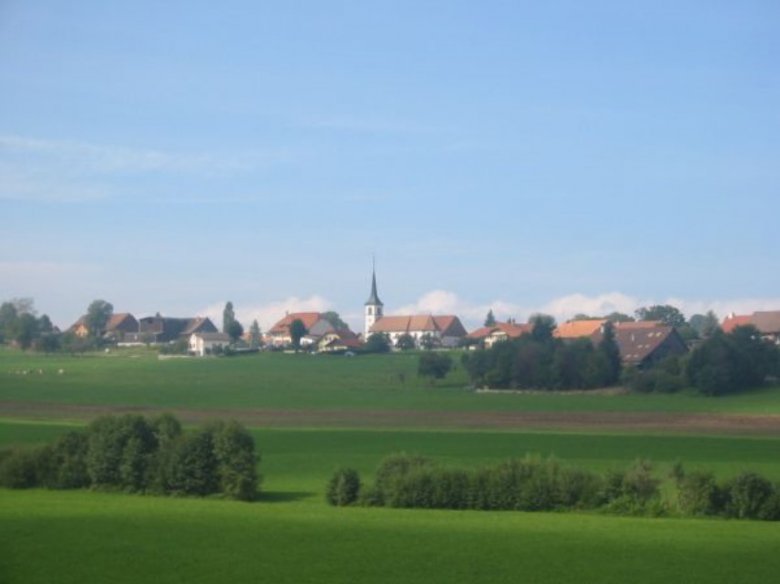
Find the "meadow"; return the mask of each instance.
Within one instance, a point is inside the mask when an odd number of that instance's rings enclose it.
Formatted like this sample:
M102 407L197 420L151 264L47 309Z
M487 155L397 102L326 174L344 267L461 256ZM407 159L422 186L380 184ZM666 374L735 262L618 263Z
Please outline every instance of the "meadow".
M324 503L324 485L336 466L354 466L368 483L383 456L397 451L424 454L451 466L477 467L531 452L595 470L625 467L639 457L653 460L658 477L665 478L673 462L680 460L690 469L710 469L723 478L751 469L780 482L780 431L759 436L603 430L497 428L383 427L372 425L373 412L393 410L404 416L418 411L431 416L442 410L494 412L533 411L578 415L584 412L679 412L771 418L780 411L780 391L770 387L741 396L713 399L690 395L476 394L468 389L461 370L434 388L417 378L415 355L336 358L273 354L227 359L157 359L155 354L139 351L75 357L26 355L0 350L0 447L45 443L64 431L87 423L94 409L60 415L56 407L144 408L200 411L216 418L250 408L308 411L346 409L369 420L363 425L287 427L258 426L251 429L261 454L262 496L254 504L211 499L168 498L84 491L0 491L0 582L100 581L213 582L235 581L306 582L644 582L772 582L780 568L778 524L714 519L632 518L590 513L541 513L331 508ZM18 403L47 406L33 417L5 406Z

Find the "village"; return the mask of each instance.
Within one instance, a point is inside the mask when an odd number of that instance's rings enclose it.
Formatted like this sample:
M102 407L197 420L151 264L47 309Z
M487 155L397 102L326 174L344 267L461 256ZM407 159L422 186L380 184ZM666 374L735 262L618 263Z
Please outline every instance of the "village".
M169 317L159 314L138 318L127 312L111 313L98 335L104 342L121 347L152 345L163 347L178 346L181 353L200 357L220 355L230 351L251 352L259 350L305 352L353 356L358 353L426 349L430 350L492 348L496 343L520 338L532 330L532 323L518 323L511 319L504 322L495 321L491 310L483 326L468 332L457 314L425 314L385 315L385 304L379 298L376 273L372 272L369 297L364 304L364 329L356 333L333 312L288 312L263 334L255 323L246 329L239 325L238 330L223 323L222 331L209 317ZM611 323L623 365L639 368L649 367L670 357L683 355L700 343L702 334L681 334L680 325L653 318L612 317L580 317L555 325L553 336L565 342L588 338L596 346L604 335L605 327ZM774 311L758 311L748 315L729 314L717 325L727 334L739 326L753 325L764 339L780 345L780 310ZM77 337L86 338L93 334L85 314L67 330Z

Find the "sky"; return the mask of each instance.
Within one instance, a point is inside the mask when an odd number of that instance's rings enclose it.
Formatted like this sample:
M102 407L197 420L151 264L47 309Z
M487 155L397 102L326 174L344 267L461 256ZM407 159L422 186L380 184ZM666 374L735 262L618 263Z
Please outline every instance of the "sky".
M60 327L70 325L97 297L111 302L117 313L220 316L228 299L246 326L255 317L265 329L289 310L336 310L359 331L375 255L379 292L388 314L412 311L459 314L468 326L478 325L491 307L499 318L523 319L540 310L563 320L579 312L597 314L671 302L688 314L713 309L720 315L780 307L780 3L774 1L449 1L117 2L0 0L0 300L27 296Z

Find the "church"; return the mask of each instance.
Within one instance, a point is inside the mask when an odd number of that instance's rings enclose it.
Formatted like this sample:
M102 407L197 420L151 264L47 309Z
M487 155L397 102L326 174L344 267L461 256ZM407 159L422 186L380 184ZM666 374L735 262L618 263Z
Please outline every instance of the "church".
M378 297L375 271L373 269L370 295L364 306L364 326L363 337L365 341L371 334L379 333L387 335L393 347L397 345L399 338L409 334L419 349L423 338L429 338L434 346L451 348L459 346L468 333L456 315L433 315L429 314L384 316L384 304Z

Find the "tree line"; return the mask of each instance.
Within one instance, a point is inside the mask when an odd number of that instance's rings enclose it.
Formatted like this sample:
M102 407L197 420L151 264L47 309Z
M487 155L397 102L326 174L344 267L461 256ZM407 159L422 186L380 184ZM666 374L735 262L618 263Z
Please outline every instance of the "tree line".
M652 464L640 459L627 469L610 471L601 474L563 464L554 459L529 456L474 470L443 467L427 457L401 453L388 456L378 466L373 485L364 485L355 469L341 468L333 474L326 487L326 501L335 506L358 505L403 508L537 511L572 510L597 510L626 515L652 515L715 516L744 519L780 520L780 486L755 473L746 472L719 483L710 472L686 472L681 464L676 464L672 471L674 494L672 499L661 497L661 480L654 475Z
M531 318L531 332L516 339L495 343L490 349L474 351L463 355L462 362L473 384L498 389L513 389L518 388L552 390L589 389L614 385L619 381L622 368L620 355L612 324L606 323L601 341L596 346L587 338L566 342L553 336L555 322L553 318L545 315L537 315Z
M151 419L138 415L104 416L96 419L83 430L68 431L51 443L37 448L18 448L0 451L0 486L11 488L34 488L69 489L88 488L153 494L205 496L215 494L238 500L253 500L257 495L259 483L257 469L258 457L252 435L237 422L216 422L189 432L184 432L179 421L169 413Z

